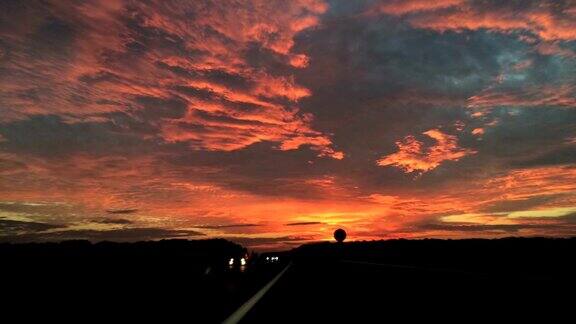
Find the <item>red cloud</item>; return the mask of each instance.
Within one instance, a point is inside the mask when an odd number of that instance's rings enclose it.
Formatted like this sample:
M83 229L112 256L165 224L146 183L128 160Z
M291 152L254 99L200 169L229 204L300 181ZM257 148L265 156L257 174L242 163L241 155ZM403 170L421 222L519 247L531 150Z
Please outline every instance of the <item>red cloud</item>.
M471 108L490 108L496 106L522 106L526 107L547 106L570 107L576 107L576 90L574 86L566 84L559 86L536 86L514 90L497 90L489 89L469 98L468 106Z
M472 134L477 136L481 136L485 133L485 129L483 128L476 128L472 130Z
M569 49L559 46L558 42L540 42L536 47L536 51L541 54L544 55L555 55L562 56L568 58L576 58L576 53L573 51Z
M402 15L422 11L427 11L440 9L447 8L463 4L467 0L440 0L436 1L422 0L393 0L391 1L386 1L377 5L374 11L378 13L384 13L394 15Z
M548 207L570 206L574 206L574 196L570 194L576 189L576 185L573 180L576 175L576 168L569 166L551 166L526 169L513 170L504 175L492 178L487 180L484 189L487 193L494 195L492 196L508 199L520 199L534 196L544 193L549 195L556 194L566 194L560 201L556 201Z
M468 30L487 29L502 32L508 32L521 29L529 31L546 41L553 41L558 40L567 41L576 39L576 18L574 6L558 12L555 1L545 1L539 2L538 6L527 6L522 10L505 6L494 7L476 6L473 1L461 0L427 1L423 0L411 0L407 1L387 1L379 5L377 11L387 14L405 17L412 26L440 31L455 30Z
M39 8L21 13L21 24L14 24L0 32L12 49L6 68L11 78L0 78L2 121L24 119L34 115L57 115L67 122L106 122L106 113L119 112L136 117L142 106L136 99L143 97L155 98L160 102L174 99L183 101L187 112L181 117L143 120L158 129L156 136L168 142L189 142L191 149L222 150L236 150L261 141L279 142L282 149L293 145L283 142L307 144L324 156L334 156L329 137L311 127L312 116L299 112L298 102L311 95L311 91L297 83L290 71L308 66L309 60L305 54L292 52L296 34L319 24L319 16L328 9L323 0L273 1L253 0L241 5L225 1L203 2L154 1L150 2L94 1L65 6L56 1L47 3L51 16ZM72 30L69 42L54 48L52 53L32 53L27 44L36 41L28 36L38 32L53 20ZM253 47L278 60L272 64L251 62L250 51ZM169 109L158 104L157 111ZM48 43L54 40L42 39ZM279 68L278 63L286 65Z
M286 141L282 142L280 149L285 151L286 150L293 150L298 148L303 145L311 145L313 150L318 151L320 156L330 157L339 160L343 159L345 155L343 152L336 151L329 147L330 141L327 137L318 135L316 136L308 136L294 137Z
M436 144L424 149L424 143L419 141L413 136L407 136L401 141L395 142L399 150L395 153L384 157L376 162L380 166L386 166L390 165L398 167L402 169L407 173L416 171L425 172L429 171L437 167L444 161L457 161L462 157L476 153L475 151L458 147L458 141L456 136L445 134L436 128L422 133L435 140Z

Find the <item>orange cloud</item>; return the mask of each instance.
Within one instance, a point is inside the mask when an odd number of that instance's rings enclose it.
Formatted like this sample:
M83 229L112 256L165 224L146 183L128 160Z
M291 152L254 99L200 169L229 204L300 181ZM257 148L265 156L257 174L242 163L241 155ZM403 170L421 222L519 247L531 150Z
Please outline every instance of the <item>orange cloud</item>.
M287 78L275 78L265 75L260 77L258 81L258 87L254 90L255 95L271 98L283 97L295 102L303 98L311 95L311 92L306 88L295 85L294 79L293 77Z
M322 156L336 156L329 137L313 129L311 115L299 113L298 102L312 94L310 90L298 84L291 72L295 68L304 68L310 63L306 54L293 52L296 34L319 25L319 18L328 8L323 0L302 0L286 2L251 0L249 6L231 4L225 1L203 2L158 1L133 3L122 1L94 1L71 5L48 1L49 15L40 9L22 13L22 24L14 24L0 31L11 47L11 54L6 66L10 78L0 77L2 122L25 118L36 115L57 115L67 122L107 122L107 114L119 112L136 117L145 107L137 101L143 97L156 99L158 115L168 109L161 102L175 100L182 101L186 111L182 117L159 118L150 121L156 132L155 136L167 142L188 142L192 149L223 150L236 150L261 141L279 142L281 147L294 146L284 141L311 145ZM63 30L71 29L68 42L52 49L52 53L27 53L26 42L34 42L28 36L43 30L53 20L57 20ZM253 63L249 55L254 46L277 60L275 64ZM286 66L279 69L277 62ZM134 47L141 48L140 52L134 51Z
M68 114L81 118L93 115L121 110L121 103L126 103L125 99L103 89L94 88L77 81L80 75L105 72L101 67L100 57L103 53L121 50L125 42L120 36L125 30L119 20L123 5L121 1L95 1L73 4L64 4L60 2L46 3L46 7L40 6L23 6L18 19L9 16L11 11L2 12L2 20L8 22L0 31L0 37L9 45L10 53L2 63L7 72L0 79L1 121L24 119L31 115L50 114ZM50 18L57 19L68 26L75 26L82 37L72 37L64 44L43 47L34 53L27 52L31 36L50 28ZM72 100L77 93L83 93L82 109L78 109L79 103ZM72 31L60 26L63 30L59 38L66 39ZM108 99L105 103L96 101L104 97ZM47 43L55 42L53 39L42 39Z
M541 54L544 55L556 55L569 58L575 58L576 56L576 52L573 51L569 49L561 47L558 43L559 42L540 42L536 47L536 51Z
M318 16L328 9L322 1L303 1L280 3L265 1L255 1L254 11L233 7L213 8L189 4L179 4L175 7L164 7L159 11L146 17L143 23L147 26L163 29L182 38L190 49L200 49L211 54L196 58L173 58L167 61L170 66L190 71L200 71L200 77L193 80L171 80L171 87L183 86L206 90L216 95L209 98L189 97L188 114L180 119L167 120L162 127L161 136L169 142L186 141L195 149L220 150L236 150L261 141L281 142L280 148L284 150L289 147L296 148L304 144L310 145L324 156L332 156L321 152L332 152L330 138L313 130L309 124L313 116L300 114L297 107L287 106L283 103L284 98L295 103L312 94L309 90L297 84L291 75L274 76L264 69L252 68L241 54L254 42L265 48L285 57L291 66L302 68L308 65L308 58L303 54L292 53L294 35L318 24ZM201 77L204 73L217 71L242 77L250 83L249 87L235 88ZM212 28L233 42L207 35L197 38L198 33L207 28ZM205 13L192 23L184 16L188 10L199 10ZM212 115L210 120L198 117L195 111L209 111ZM253 109L242 109L242 105L250 105ZM149 13L154 13L153 9L143 11Z
M398 148L398 152L388 155L377 161L378 166L388 166L390 165L398 167L408 173L416 171L426 172L436 168L444 161L457 161L463 157L476 153L475 151L458 147L458 140L456 136L445 134L436 128L422 133L436 141L435 145L425 148L423 142L419 141L413 136L407 136L401 141L395 142Z
M431 11L439 9L448 8L455 6L460 5L466 2L466 0L442 0L438 1L418 0L394 0L390 1L385 1L377 5L373 10L376 12L394 15L402 15L422 11Z
M572 84L565 84L558 86L535 86L513 90L502 90L489 88L477 95L472 96L468 100L468 107L473 108L489 108L497 106L508 106L515 107L522 106L526 107L547 106L552 106L572 108L576 106L576 90Z
M561 12L555 12L555 1L544 1L533 7L528 6L520 10L514 8L503 6L496 7L476 6L474 1L462 0L428 1L414 0L412 1L386 1L378 6L380 12L387 14L401 16L408 15L407 20L414 27L440 31L455 30L470 30L487 29L502 32L510 32L516 30L527 30L538 36L541 40L552 41L558 40L567 41L576 39L576 20L573 13L574 7L568 8Z
M484 134L485 132L484 128L476 128L472 130L472 134L478 136L480 136Z
M293 150L298 148L303 145L312 145L312 149L313 149L319 152L319 156L325 156L340 160L344 158L344 152L336 151L329 147L330 141L329 139L323 136L317 136L313 137L305 136L300 137L294 137L290 139L283 142L280 147L280 150Z
M486 190L491 189L492 192L499 192L500 197L508 199L515 199L524 198L536 195L540 193L552 194L571 193L576 189L576 185L572 180L576 175L576 168L568 166L553 166L551 167L543 167L527 169L514 170L504 175L487 180L486 185ZM574 202L574 197L570 195L566 197L568 205Z

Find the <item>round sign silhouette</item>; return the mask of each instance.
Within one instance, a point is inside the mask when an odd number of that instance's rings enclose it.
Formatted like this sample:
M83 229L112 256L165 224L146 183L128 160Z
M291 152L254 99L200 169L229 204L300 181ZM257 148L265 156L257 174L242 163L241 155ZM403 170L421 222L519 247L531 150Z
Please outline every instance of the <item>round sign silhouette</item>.
M341 243L342 242L346 239L346 232L342 229L337 229L334 233L334 237L336 240L336 241Z

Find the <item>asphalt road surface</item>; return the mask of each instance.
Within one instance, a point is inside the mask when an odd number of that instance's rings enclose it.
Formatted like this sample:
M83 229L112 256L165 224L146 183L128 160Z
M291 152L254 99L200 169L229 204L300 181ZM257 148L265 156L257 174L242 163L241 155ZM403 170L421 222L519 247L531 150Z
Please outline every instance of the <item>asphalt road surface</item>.
M485 274L457 269L441 269L347 261L335 261L327 263L294 263L257 304L242 318L241 323L381 323L400 318L404 321L423 320L442 323L448 321L466 322L473 319L493 322L505 318L517 320L534 316L544 316L549 321L562 318L563 311L573 319L572 302L565 294L574 291L564 283L544 278L520 276L515 274Z
M51 272L48 267L31 267L22 272L3 275L1 306L5 318L17 318L23 322L83 322L89 320L97 323L120 322L184 323L221 323L266 286L270 288L238 318L240 323L393 323L421 321L442 323L451 322L466 323L470 321L495 322L508 318L516 323L523 319L535 320L539 317L543 323L574 323L573 280L523 276L517 273L498 273L486 274L458 269L442 269L353 261L324 260L320 262L294 262L286 269L287 264L262 265L245 272L227 272L197 278L176 267L134 268L129 271L123 268L105 267L59 267Z

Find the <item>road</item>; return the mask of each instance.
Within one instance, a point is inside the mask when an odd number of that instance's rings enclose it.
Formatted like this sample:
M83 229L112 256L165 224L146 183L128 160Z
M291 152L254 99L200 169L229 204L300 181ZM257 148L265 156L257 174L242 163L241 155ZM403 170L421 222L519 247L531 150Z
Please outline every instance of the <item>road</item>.
M227 272L200 277L191 276L186 270L164 264L151 268L114 268L107 264L99 267L79 267L68 264L69 268L46 266L42 268L31 267L18 273L5 273L0 300L5 316L35 322L35 316L45 322L63 322L83 320L87 315L91 320L104 323L112 321L173 323L220 323L274 279L278 278L245 315L239 323L382 323L400 317L405 321L425 320L442 323L453 321L465 322L469 319L481 319L492 322L505 316L518 322L520 318L545 313L545 323L567 322L553 319L564 314L567 319L573 318L573 300L570 296L575 291L573 283L562 280L528 280L514 273L485 275L459 269L434 269L408 266L344 261L301 262L294 260L291 266L279 277L286 264L258 266L246 272Z
M470 318L492 320L506 316L517 318L539 311L546 312L547 307L556 307L556 314L568 300L555 293L560 286L548 280L533 279L498 274L488 275L454 269L434 269L413 267L401 265L389 265L336 261L331 263L305 264L293 264L260 301L245 316L240 323L368 323L387 322L387 319L400 318L407 321L425 319L429 321L460 321ZM521 309L513 306L517 304L522 305ZM554 314L547 313L548 320Z

